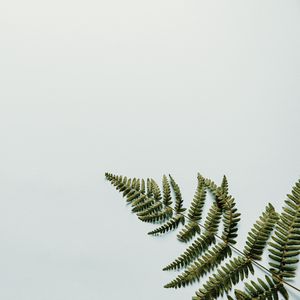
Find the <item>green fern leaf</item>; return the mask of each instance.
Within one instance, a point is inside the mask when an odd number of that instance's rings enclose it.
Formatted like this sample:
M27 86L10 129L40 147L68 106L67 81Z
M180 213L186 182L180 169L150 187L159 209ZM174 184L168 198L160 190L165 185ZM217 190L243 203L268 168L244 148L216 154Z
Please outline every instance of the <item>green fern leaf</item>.
M168 270L172 270L179 269L188 265L193 261L212 244L215 243L215 237L213 233L209 232L206 232L203 234L194 241L193 242L182 254L171 263L167 265L167 266L163 268L164 271Z
M222 180L221 187L223 191L223 193L225 196L228 195L228 181L226 176L224 175Z
M246 288L245 292L239 290L235 290L235 295L237 300L252 300L250 299L270 300L274 299L275 300L279 299L279 294L281 294L285 300L288 300L289 298L287 291L281 282L272 280L269 276L266 275L264 281L259 278L257 280L258 282L251 281L251 284L247 283L245 283Z
M222 296L230 290L231 290L232 286L236 284L241 280L248 277L250 271L253 275L254 270L250 259L243 257L238 257L233 259L217 270L215 274L213 274L205 284L196 292L196 296L192 300L207 299L214 299L220 296Z
M189 221L182 230L181 230L177 236L178 240L182 242L187 242L191 240L196 233L200 234L201 232L199 224L197 222L193 222Z
M146 188L147 192L146 193L148 197L152 197L153 196L153 192L151 179L147 178L146 183Z
M215 242L215 234L218 230L218 227L221 219L221 215L222 211L215 202L214 202L207 215L205 223L205 227L206 229L204 233L199 237L185 250L183 254L182 254L171 263L166 266L163 270L167 270L178 269L186 266L194 260L213 243Z
M198 184L197 189L195 194L188 212L188 219L189 221L182 230L177 236L180 241L184 242L188 242L196 233L200 233L200 227L198 223L201 220L203 208L205 201L206 195L206 191L204 187L204 180L202 176L198 174Z
M184 221L185 219L183 215L178 214L176 215L166 223L160 227L150 232L147 233L150 235L156 235L163 234L169 231L176 229L179 225L180 223L184 224Z
M152 205L146 209L141 211L142 212L138 212L137 215L138 217L142 217L150 215L154 213L159 212L162 210L163 204L161 202L157 201L158 202L153 203L153 205Z
M270 203L248 234L246 244L243 251L244 255L230 260L218 269L198 291L193 299L214 299L229 292L234 284L248 277L249 272L254 273L252 261L261 259L265 247L273 229L276 223L276 230L269 245L270 259L270 270L274 277L265 276L265 280L258 279L245 284L245 291L235 290L236 300L263 299L279 299L279 295L288 300L288 294L283 284L285 279L294 278L300 252L300 179L294 186L285 203L283 211L279 217ZM226 258L231 255L230 244L236 243L237 232L240 215L235 207L234 198L228 194L228 182L225 175L219 188L211 179L205 179L198 173L198 185L187 215L188 222L178 234L178 239L185 242L189 241L198 232L200 235L178 258L164 268L164 270L178 269L184 267L188 267L182 273L164 287L168 288L176 288L183 287L197 281L203 276L217 267ZM162 193L155 180L148 178L147 180L105 173L106 178L123 196L132 207L132 212L136 213L139 219L145 222L158 223L164 223L159 227L147 234L159 235L175 229L181 224L185 223L183 200L179 186L170 175L170 182L164 174L162 182ZM214 195L215 201L209 211L204 224L205 230L201 235L199 224L201 219L206 196L206 189ZM224 227L221 237L223 241L210 248L216 242L215 238L222 214ZM172 207L171 187L175 196L175 208ZM234 300L231 296L227 295L227 299Z
M280 278L291 278L295 277L296 265L299 261L298 257L300 253L300 179L292 189L292 193L288 197L283 208L283 212L281 213L280 218L276 226L275 234L272 236L273 242L269 243L270 247L268 252L272 253L268 256L274 261L269 263L271 267L270 270Z
M170 207L166 207L161 211L155 212L150 214L144 215L139 216L139 219L142 221L151 223L164 222L170 219L173 215L173 209Z
M247 240L244 249L244 254L248 257L256 260L260 260L267 242L274 227L278 219L278 215L272 205L268 204L265 211L259 218L256 222L251 230L248 234Z
M226 202L224 206L223 219L224 228L221 237L224 242L234 244L236 243L236 240L238 228L238 223L240 220L240 213L238 213L236 207L235 209L235 204L234 200L235 199L230 196L226 198Z
M233 285L238 283L241 280L248 277L248 270L254 272L252 264L252 259L260 259L263 250L274 226L277 219L277 215L273 207L269 204L266 208L265 212L259 217L259 219L253 226L249 233L244 252L248 254L244 257L240 256L231 260L216 271L196 294L195 299L210 299L214 297L218 297L231 289ZM256 233L256 239L253 234ZM230 203L228 201L226 205Z
M172 201L170 185L168 180L166 176L164 174L163 177L163 181L162 179L163 189L163 203L165 207L170 207L172 205Z
M155 200L160 201L162 198L160 189L158 185L155 181L154 179L150 179L151 181L151 186L152 192L154 199L157 199Z
M134 207L139 205L143 203L148 199L149 199L146 195L142 194L140 196L136 198L131 202L131 206Z
M165 286L165 288L177 288L184 287L196 281L198 281L201 277L209 272L227 257L231 255L231 249L228 244L224 243L225 242L220 242L211 249L206 251L202 257L201 257L185 270L183 274L180 275Z
M143 179L141 179L141 185L140 190L142 194L145 194L146 190L145 185L145 180Z
M132 212L135 213L137 213L145 210L150 208L156 204L157 203L155 199L153 198L149 198L147 199L141 203L138 204L132 208Z
M169 175L170 179L171 186L174 192L175 196L175 207L174 209L176 214L179 214L185 212L186 208L183 208L183 201L181 193L179 186L175 181L171 175Z
M226 188L224 191L222 187L218 187L215 183L215 182L210 179L206 178L204 181L204 184L209 191L214 195L217 203L219 207L223 207L226 203L227 197L227 193Z

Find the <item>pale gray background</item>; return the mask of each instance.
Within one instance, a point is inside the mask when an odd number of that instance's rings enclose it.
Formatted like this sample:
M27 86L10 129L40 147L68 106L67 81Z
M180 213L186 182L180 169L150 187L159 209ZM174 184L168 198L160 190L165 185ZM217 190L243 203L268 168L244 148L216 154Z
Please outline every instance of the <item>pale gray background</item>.
M183 250L184 246L177 242L174 233L162 239L149 238L145 233L153 226L139 222L125 206L121 197L104 179L105 171L140 177L152 176L159 181L163 173L172 173L180 184L186 203L190 201L194 191L197 171L219 182L225 172L228 176L231 190L243 217L238 245L241 249L247 231L269 200L279 209L295 181L299 178L300 74L300 1L242 1L162 0L146 1L135 0L85 1L56 0L52 1L12 0L0 2L0 83L0 124L1 128L0 167L0 298L6 300L43 300L190 299L199 285L176 291L162 289L162 285L175 276L161 271L162 267ZM291 299L300 299L300 294L294 294ZM300 275L294 283L300 287Z

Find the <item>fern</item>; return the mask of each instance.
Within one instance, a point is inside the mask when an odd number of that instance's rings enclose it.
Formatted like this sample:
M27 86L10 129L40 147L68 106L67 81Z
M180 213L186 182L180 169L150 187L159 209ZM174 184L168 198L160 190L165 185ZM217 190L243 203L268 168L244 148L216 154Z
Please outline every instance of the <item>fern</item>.
M140 212L137 213L137 216L140 217L146 217L154 213L159 212L161 211L163 204L161 202L157 201L157 202L151 204L151 206L145 209Z
M188 222L182 230L177 236L179 240L183 242L187 242L191 239L192 239L195 234L198 233L200 234L200 230L199 221L201 220L203 208L205 201L206 195L206 191L204 185L204 181L203 177L198 174L198 184L196 192L193 199L187 216L189 221Z
M256 222L251 230L248 235L244 251L245 256L250 258L254 260L261 260L261 256L272 231L278 219L278 215L272 205L268 204L265 211L259 218Z
M237 299L252 299L253 295L257 296L258 299L278 299L278 294L282 295L284 299L288 299L288 294L284 287L283 282L284 278L290 279L295 276L296 266L298 262L298 256L300 252L300 181L298 181L292 189L292 193L287 195L289 199L285 200L285 205L277 223L275 232L272 238L273 242L269 242L270 248L268 249L270 253L269 257L273 260L269 263L271 272L273 273L273 278L266 276L267 286L263 281L258 278L258 284L251 280L251 284L245 284L246 288L245 293L237 289L235 292ZM251 255L262 255L262 249L258 249L254 252L252 248L247 251L254 254ZM254 232L253 240L257 233Z
M223 193L225 196L228 195L228 181L226 176L224 175L222 180L221 187L223 191Z
M225 242L220 242L211 249L206 251L203 256L202 256L195 262L185 270L183 274L180 275L169 283L165 285L165 288L177 288L184 287L194 282L199 280L203 275L205 275L226 258L226 257L231 256L231 248Z
M235 295L237 299L237 300L241 300L262 299L260 300L269 299L279 299L279 294L281 294L285 300L289 299L289 297L287 291L282 283L278 281L274 280L273 280L268 276L266 274L264 282L262 279L258 278L258 282L251 281L251 284L247 283L245 283L246 291L244 292L239 290L235 290Z
M148 232L149 235L157 235L165 233L169 231L173 230L178 227L180 223L184 224L184 216L178 214L178 215L175 216L166 223L160 227L155 229L155 230Z
M215 202L209 212L206 219L205 224L206 231L199 237L185 250L183 254L182 254L171 263L166 266L163 270L167 270L178 269L186 266L194 260L203 252L213 243L215 242L215 233L217 232L218 228L221 218L221 211Z
M173 209L170 207L168 207L160 211L145 215L139 215L139 218L141 221L153 223L162 222L164 222L172 217L173 213Z
M173 214L173 210L171 207L172 201L171 194L170 185L166 176L164 174L162 182L163 186L163 197L161 197L161 193L159 187L153 179L152 182L152 189L154 189L154 197L158 200L155 204L151 206L147 209L139 213L138 212L138 216L141 221L155 223L160 222L164 222L171 218Z
M196 294L197 296L193 299L210 299L213 297L217 297L227 292L236 284L241 280L248 277L248 271L254 272L252 261L256 259L260 259L263 250L277 220L277 214L270 203L266 208L265 212L261 215L248 234L247 241L244 250L245 256L232 259L224 266L220 268L216 271Z
M171 207L172 203L171 191L169 182L166 176L164 174L163 176L163 181L162 179L163 189L163 203L165 207Z
M288 300L288 294L285 288L286 279L291 279L295 276L300 250L300 181L296 182L285 203L282 214L278 215L272 205L268 204L265 210L249 232L243 252L239 251L240 255L222 264L224 260L232 255L231 249L236 242L240 214L236 208L235 199L228 192L228 180L224 175L220 186L211 180L205 178L198 174L198 182L195 194L186 215L181 192L179 186L172 176L162 176L162 191L154 179L129 178L122 176L106 173L105 176L118 191L122 193L128 204L132 206L132 211L142 221L156 224L160 223L159 227L149 232L150 235L160 235L175 229L181 224L185 227L176 235L180 241L189 242L197 233L198 235L181 255L162 270L169 270L185 268L181 274L164 286L168 288L178 288L186 286L200 280L203 275L214 272L196 293L193 299L215 299L231 290L234 285L248 277L249 273L254 273L254 263L260 260L273 230L276 225L276 229L269 244L271 277L266 275L264 280L258 278L256 282L245 283L245 291L235 290L234 294L237 300L262 299L279 299L279 295ZM214 201L205 219L203 232L199 229L206 197L207 190L214 196ZM217 235L221 219L223 223L223 229L221 237ZM172 201L171 188L176 199ZM216 237L222 240L216 244ZM234 299L227 295L228 299Z
M238 257L233 259L228 263L217 270L215 274L211 277L209 279L197 293L196 291L196 296L192 300L205 299L213 299L217 297L221 296L228 292L232 287L234 285L245 278L248 277L249 271L254 275L254 270L250 259L243 257Z
M274 242L270 242L270 246L269 251L272 253L268 256L275 262L270 262L271 270L277 277L289 279L295 277L296 265L299 261L298 257L300 252L300 179L292 189L292 193L288 195L288 199L284 202L287 204L283 207L283 211L278 222L274 236L272 238Z
M136 205L132 208L132 212L137 213L139 213L154 206L156 202L154 198L149 198L143 201L143 202Z
M238 227L238 223L240 220L240 213L238 213L236 207L235 209L235 204L234 200L235 199L230 196L226 199L226 204L224 205L223 220L224 227L221 238L224 241L228 244L228 243L235 244L236 242L235 240L237 236Z
M154 179L150 179L151 183L151 187L153 196L155 200L160 201L162 198L160 189L158 185L155 181Z
M186 208L183 208L183 201L180 189L178 185L175 181L171 175L169 175L170 179L170 182L174 192L175 196L175 209L174 209L176 214L179 214L185 212Z

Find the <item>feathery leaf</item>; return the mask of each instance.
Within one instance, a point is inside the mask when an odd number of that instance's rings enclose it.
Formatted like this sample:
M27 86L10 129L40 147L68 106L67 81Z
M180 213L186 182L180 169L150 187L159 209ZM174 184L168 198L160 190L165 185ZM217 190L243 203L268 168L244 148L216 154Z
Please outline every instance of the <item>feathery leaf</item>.
M170 179L170 183L175 195L175 213L178 214L182 213L187 209L183 208L183 201L181 193L179 186L175 181L173 177L170 175L169 174Z
M176 229L179 225L180 223L184 224L184 220L185 220L183 215L178 214L173 217L166 223L160 227L150 232L147 233L150 235L156 235L163 234L169 231Z
M289 194L284 206L278 222L276 226L275 234L272 236L273 242L268 243L270 244L269 252L272 253L268 256L274 261L269 263L271 267L270 270L280 278L291 278L295 277L296 265L299 261L298 257L300 252L300 180L294 184L291 195Z

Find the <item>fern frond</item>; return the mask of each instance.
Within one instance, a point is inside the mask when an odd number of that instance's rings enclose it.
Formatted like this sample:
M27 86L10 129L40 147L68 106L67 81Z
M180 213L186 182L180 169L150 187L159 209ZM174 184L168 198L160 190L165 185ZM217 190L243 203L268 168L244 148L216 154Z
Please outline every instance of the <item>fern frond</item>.
M252 259L260 259L262 252L271 233L274 225L277 219L277 215L274 209L271 205L267 205L266 209L253 226L248 235L248 239L244 251L248 254L244 257L240 256L231 260L216 271L196 294L198 296L193 299L210 299L214 297L222 296L223 294L231 289L233 285L238 283L241 280L248 277L248 271L254 272L252 264ZM234 206L232 198L231 201L227 201L225 205L230 207L230 203ZM231 223L226 216L224 223L225 222ZM255 232L256 236L253 236ZM224 228L226 228L225 224Z
M223 191L224 196L225 195L228 195L228 181L226 176L224 175L222 180L221 187Z
M219 226L221 218L222 212L222 211L218 206L216 202L214 202L208 212L204 223L204 226L206 230L213 234L216 234L218 231Z
M175 207L174 209L176 214L178 214L183 213L186 209L187 208L183 208L183 201L181 193L179 186L175 181L171 175L169 175L170 179L171 186L174 192L175 196Z
M206 218L205 224L205 228L206 228L205 232L201 235L185 250L183 254L182 254L171 263L166 266L163 270L168 270L177 269L185 267L193 261L213 243L215 242L215 234L218 230L219 224L221 219L221 215L222 211L215 202L214 202L209 211Z
M234 200L235 199L230 196L226 199L226 204L224 205L223 220L224 227L221 238L224 242L234 244L236 243L236 240L238 228L238 223L240 220L240 213L238 213L236 207L235 209L235 204Z
M145 185L145 180L143 179L141 179L141 185L140 190L142 194L145 194L146 190Z
M182 242L187 242L191 240L196 233L200 234L201 232L199 224L197 222L193 222L189 221L185 226L179 233L177 236L178 240Z
M249 300L254 299L267 300L273 300L271 299L278 300L279 298L279 294L281 294L285 300L289 299L288 293L287 291L281 282L272 280L269 276L265 275L265 280L263 280L259 278L257 280L258 282L251 281L251 285L250 283L245 283L246 288L245 292L239 290L235 290L235 295L237 300Z
M120 176L121 178L121 182L122 180L122 176L113 175L113 174L106 172L105 174L105 178L109 181L120 180Z
M135 213L137 213L145 210L148 209L154 205L155 205L156 202L154 198L147 198L147 199L143 201L143 202L136 205L132 208L132 212Z
M161 202L157 201L158 202L153 203L153 205L152 205L146 209L141 211L142 212L138 212L137 215L139 217L147 216L157 212L160 212L162 209L163 204Z
M147 191L146 193L148 197L149 197L153 196L153 192L151 179L149 178L147 178L146 183L147 183L146 186Z
M180 223L184 224L185 218L183 215L178 214L173 217L167 222L158 228L157 228L154 230L147 233L150 235L158 235L163 234L169 231L176 229L179 225Z
M169 207L172 205L172 201L170 185L166 175L163 175L162 183L163 187L163 202L164 206Z
M251 230L248 234L247 240L244 249L244 254L248 257L256 260L260 260L267 242L276 223L278 219L278 215L272 205L268 203L268 205L263 213L256 222Z
M134 186L137 191L140 191L141 186L140 181L140 180L138 177L135 182L135 185Z
M221 185L217 186L212 180L204 178L198 173L198 185L191 204L187 214L188 223L185 225L185 220L182 195L179 186L170 175L168 179L164 174L162 182L162 191L154 179L147 178L147 180L105 173L105 177L123 196L132 207L132 212L136 213L140 220L146 222L159 223L164 222L161 226L147 234L158 235L176 229L181 223L186 226L178 233L178 239L185 242L189 241L198 232L200 236L177 258L163 269L166 270L177 269L187 267L182 273L164 287L168 288L176 288L183 287L197 281L203 276L214 269L217 270L196 293L195 299L214 299L231 290L233 285L248 277L249 272L253 273L253 260L260 260L265 247L275 225L276 229L269 246L270 258L270 270L273 275L272 277L266 276L264 280L258 279L245 284L245 291L235 290L236 300L265 299L279 299L280 294L284 299L288 299L288 294L284 286L286 279L294 278L300 252L300 179L295 184L291 193L287 197L283 211L279 217L270 203L248 234L246 244L243 251L244 255L230 260L217 269L224 259L231 255L231 244L235 243L240 215L237 211L234 198L228 194L228 182L226 176L223 177ZM205 230L201 235L199 223L201 219L207 190L213 194L215 201L209 211L204 224ZM222 213L224 226L221 238L222 242L216 244L215 236L218 230ZM172 210L171 188L175 196L175 206ZM234 300L231 296L227 295L229 300Z
M182 230L177 236L180 241L184 242L188 242L196 233L200 233L200 227L198 223L201 219L206 196L206 191L204 187L204 181L203 177L198 174L198 185L190 207L188 213L188 219L189 221Z
M151 184L152 192L154 199L157 199L155 200L160 201L162 198L160 189L158 185L154 179L151 179Z
M191 263L193 261L203 252L208 249L208 248L211 244L215 243L215 235L210 232L206 232L199 237L177 258L174 261L163 268L164 271L168 270L172 270L179 269L185 267Z
M220 207L222 207L226 204L227 196L227 191L222 188L223 187L218 187L215 183L215 182L210 179L206 178L204 181L204 184L209 191L215 196L216 201Z
M133 179L129 178L126 183L123 188L119 188L121 189L118 191L123 192L123 197L128 196L126 197L130 196L130 194L135 192L135 190L132 186L132 180Z
M198 222L201 220L203 209L205 202L206 195L206 191L204 187L204 179L199 173L197 177L198 182L196 191L194 196L190 207L188 211L188 217L191 221Z
M269 263L271 267L269 270L281 278L287 278L289 279L295 277L296 265L299 261L298 257L300 252L300 179L294 186L291 193L285 201L285 205L278 221L274 235L272 236L273 242L269 243L270 247L268 252L272 253L268 256L274 261Z
M173 214L173 210L171 207L167 207L162 210L154 213L152 213L147 215L143 215L139 216L139 219L142 221L151 223L162 222L162 221L164 222L171 218Z
M127 198L126 200L127 202L131 202L136 199L140 197L142 195L141 192L134 189L135 190L131 190L133 191L127 194Z
M134 199L131 203L132 207L138 206L138 205L143 203L148 199L149 199L146 195L142 194L140 196Z
M115 180L110 183L114 183L113 184L119 192L122 192L128 187L127 184L129 180L125 175L120 181L116 180Z
M131 185L135 190L136 188L136 184L137 180L138 179L134 178L133 177Z
M250 259L243 257L236 257L217 270L215 274L213 274L205 284L196 292L196 296L192 298L193 300L206 299L214 299L220 296L222 296L230 290L232 286L236 284L241 280L248 277L250 271L253 275L254 270Z
M209 272L224 260L226 257L231 256L231 249L228 244L224 243L225 242L220 242L211 249L206 251L203 256L202 256L190 266L180 275L175 279L169 283L165 285L165 288L177 288L184 287L196 281L198 282L201 277Z
M136 189L140 186L138 184L138 180L134 178L133 180L129 179L127 179L127 177L118 176L110 174L107 174L106 177L116 188L118 191L123 192L123 196L127 198L127 202L130 202L134 200L142 195L142 191Z

